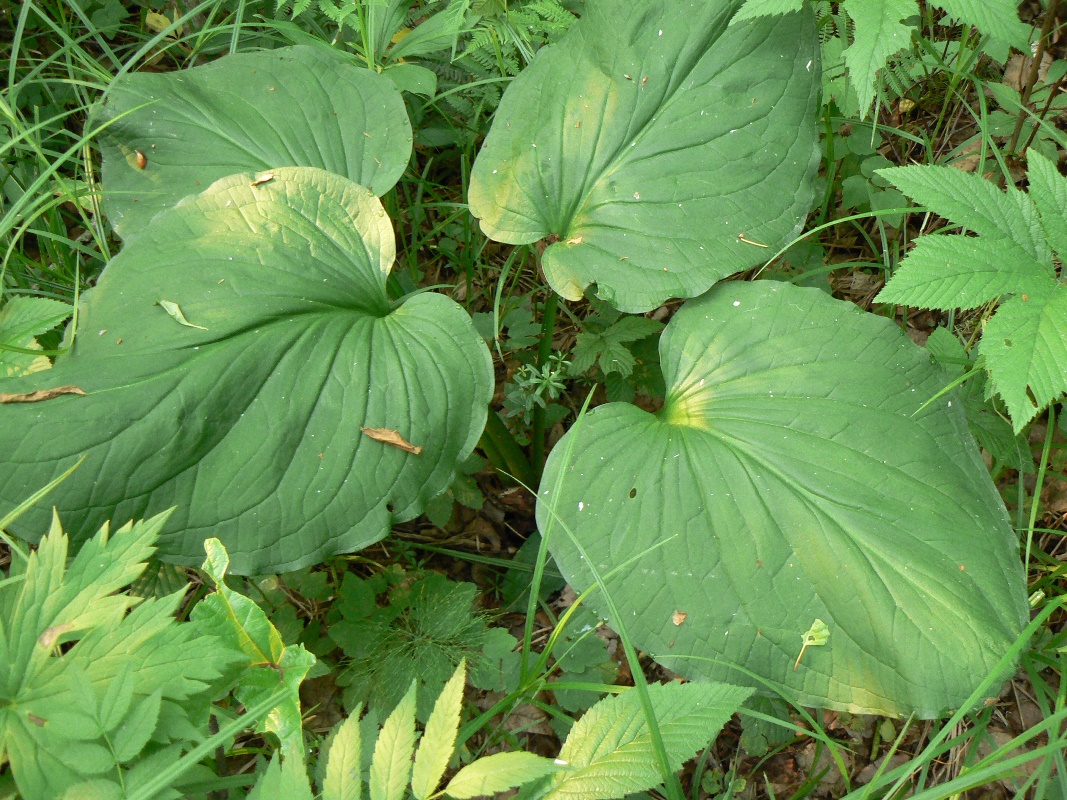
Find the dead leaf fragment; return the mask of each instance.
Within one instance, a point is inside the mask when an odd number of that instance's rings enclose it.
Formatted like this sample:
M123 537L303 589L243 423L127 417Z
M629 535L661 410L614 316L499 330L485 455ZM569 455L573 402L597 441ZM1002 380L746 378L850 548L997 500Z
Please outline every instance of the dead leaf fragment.
M73 629L74 625L70 622L52 626L48 628L39 635L37 642L42 648L51 649L61 635Z
M250 186L255 187L268 182L274 179L274 172L267 172L259 173L250 185Z
M416 446L407 441L395 430L384 428L374 428L360 427L362 433L375 440L393 446L410 453L417 455L421 453L424 447L420 446Z
M30 392L9 394L0 392L0 404L13 403L32 403L51 399L58 396L67 394L85 396L86 392L79 387L72 385L67 385L58 387Z
M1022 91L1028 80L1034 59L1020 54L1011 57L1005 66L1002 83L1018 91ZM1038 81L1043 82L1047 79L1048 72L1054 60L1051 54L1044 52L1042 58L1037 77Z
M684 622L687 617L687 614L688 613L676 610L673 615L672 621L675 626L680 626Z
M156 303L163 308L175 321L184 326L201 330L209 330L205 327L191 323L185 316L178 304L167 300L160 300Z
M152 33L158 33L169 27L172 22L167 16L150 11L146 14L145 25Z
M746 234L742 232L738 234L737 238L742 242L748 244L763 248L769 248L770 246L766 244L762 243L746 238Z
M583 236L578 236L570 239L566 240L566 244L574 245L581 244L584 240Z

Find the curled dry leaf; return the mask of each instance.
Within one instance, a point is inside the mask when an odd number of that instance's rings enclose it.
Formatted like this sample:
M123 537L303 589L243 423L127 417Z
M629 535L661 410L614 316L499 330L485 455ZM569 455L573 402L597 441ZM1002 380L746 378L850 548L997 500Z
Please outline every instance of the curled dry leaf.
M205 327L191 323L186 317L178 304L167 300L160 300L156 303L163 308L175 321L184 326L201 330L209 330Z
M58 396L70 394L83 396L87 393L78 386L70 385L23 393L0 393L0 404L11 403L32 403L51 399Z
M37 640L39 645L43 648L47 649L51 649L60 636L74 629L74 624L70 622L60 624L48 627L45 631L41 633Z
M254 187L268 182L274 179L274 172L267 172L259 173L250 185Z
M374 428L360 427L361 432L373 439L380 442L391 445L407 452L417 455L422 453L423 447L414 445L407 441L395 430L384 428Z

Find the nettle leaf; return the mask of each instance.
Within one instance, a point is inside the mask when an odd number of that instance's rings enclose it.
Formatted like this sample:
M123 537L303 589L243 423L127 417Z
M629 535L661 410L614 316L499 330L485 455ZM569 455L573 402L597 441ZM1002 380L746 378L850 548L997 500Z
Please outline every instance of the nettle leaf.
M932 0L932 5L943 10L956 20L977 27L980 32L1006 42L1023 51L1027 51L1030 46L1030 28L1019 20L1018 3L1014 0Z
M1035 290L1049 283L1048 267L1037 260L1020 255L1018 246L1005 237L986 237L979 239L957 235L932 234L921 237L877 297L878 302L898 303L922 308L951 309L967 309L974 308L1021 289Z
M1015 259L1021 262L1029 258L1044 263L1049 261L1050 253L1038 217L1037 209L1027 194L1010 186L1005 193L983 177L950 167L914 165L877 170L877 174L889 181L907 196L940 216L983 237L1008 240L1005 246L1014 246L1017 251ZM1050 264L1046 270L1052 275Z
M1062 257L1067 255L1067 182L1059 172L1055 164L1032 148L1027 151L1029 190L1029 196L1040 212L1041 224L1050 245Z
M814 122L820 76L817 36L811 10L727 26L739 0L661 0L637 15L625 0L597 0L555 45L545 47L506 91L472 172L469 203L487 236L499 241L521 245L554 235L560 240L545 249L542 266L552 288L566 299L577 299L595 282L598 295L622 311L648 311L668 298L698 295L722 277L762 262L778 246L795 234L813 199L812 179L818 160Z
M659 786L662 782L646 717L636 689L599 701L575 724L561 750L558 760L566 764L566 771L556 772L542 800L558 800L577 796L590 800L622 797ZM715 683L651 684L648 691L670 767L675 771L716 737L723 726L751 693L751 689Z
M634 644L683 676L763 686L730 665L736 664L778 684L799 703L866 713L933 716L961 705L1012 644L1028 618L1024 578L1008 516L967 429L962 404L953 392L919 410L948 380L890 321L860 311L817 290L761 281L726 283L682 307L661 335L660 354L668 390L664 408L656 415L619 402L598 407L556 445L548 461L539 494L538 521L543 532L555 513L550 546L559 568L579 593L594 583L591 564L605 577L616 565L628 565L605 579L615 603ZM804 635L819 618L831 633L826 646L809 648L794 672ZM598 614L606 609L595 593L589 602Z
M978 350L985 358L994 389L1002 396L1011 416L1014 431L1017 435L1030 420L1067 392L1067 285L1050 282L1047 286L1030 294L1020 294L1002 304L993 318L986 324Z
M762 16L783 14L801 10L804 0L746 0L731 22L733 25L745 20Z
M28 352L42 349L35 338L57 326L71 315L73 307L69 304L45 298L22 296L11 297L0 310L0 376L14 376L27 375L50 368L51 363L46 356Z
M1063 286L1058 280L1050 244L1063 259L1067 245L1067 180L1041 155L1031 150L1028 157L1030 194L1009 187L1004 193L986 179L951 168L913 166L878 171L904 192L934 212L977 233L977 237L938 234L923 236L876 299L929 308L970 308L1010 295L986 326L979 347L991 379L992 388L1005 400L1015 435L1038 414L1067 391L1067 327Z
M844 51L844 59L848 68L850 81L857 93L861 110L865 113L873 101L876 91L877 74L886 64L891 56L910 46L913 27L900 23L903 19L918 13L917 0L846 0L842 6L854 23L854 36L852 44Z
M1 406L0 509L9 508L86 455L86 462L50 497L61 511L77 511L71 538L80 541L104 519L136 517L178 505L161 545L166 561L199 565L206 537L218 537L229 552L232 572L243 574L296 569L331 555L364 547L384 537L393 523L416 517L430 498L447 488L480 437L494 382L490 354L462 308L442 295L422 293L393 308L384 286L394 257L393 231L379 201L352 181L311 168L278 168L272 180L253 187L251 174L233 175L158 217L110 263L84 305L74 352L37 377L0 380L0 393L67 384L80 387L88 396ZM361 428L391 430L421 450L417 454L362 433ZM32 540L46 513L38 508L11 528ZM180 325L156 304L162 297L176 303L200 329Z
M126 74L112 83L90 126L108 124L101 135L106 211L115 230L124 238L141 229L156 213L232 174L288 166L314 166L349 178L381 196L400 178L411 154L412 133L402 97L391 80L371 70L356 68L347 55L320 47L296 46L263 52L229 55L201 67L179 72Z

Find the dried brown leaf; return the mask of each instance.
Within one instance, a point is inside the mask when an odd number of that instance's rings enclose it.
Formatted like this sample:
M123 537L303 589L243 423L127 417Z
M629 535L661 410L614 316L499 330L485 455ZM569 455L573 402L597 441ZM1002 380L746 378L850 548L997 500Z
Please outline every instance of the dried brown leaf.
M417 455L421 453L424 447L413 445L402 437L397 431L385 428L374 428L360 427L362 433L375 440L398 448L407 452Z
M27 403L38 402L51 399L58 396L70 394L83 396L87 393L79 387L71 385L66 385L50 389L46 389L23 393L0 393L0 404L13 403Z

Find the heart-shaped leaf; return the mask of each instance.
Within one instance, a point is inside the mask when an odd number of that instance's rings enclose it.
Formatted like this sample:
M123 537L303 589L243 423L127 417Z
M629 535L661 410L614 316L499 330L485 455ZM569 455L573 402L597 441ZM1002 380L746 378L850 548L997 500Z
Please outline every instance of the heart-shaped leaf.
M451 484L456 467L473 449L483 428L494 381L489 353L464 310L443 295L424 293L393 309L384 287L394 256L393 232L381 204L370 192L344 178L312 168L278 168L271 181L255 185L252 174L230 176L154 219L110 264L83 306L74 354L58 359L54 369L25 378L0 380L0 393L74 384L88 394L0 407L0 509L10 508L87 453L86 462L50 497L71 527L72 538L82 539L108 518L122 520L178 505L161 543L164 556L179 563L200 563L206 537L219 537L232 557L231 571L243 574L297 568L378 541L394 522L417 516L428 500ZM28 538L48 525L46 508L22 517L13 530ZM391 430L420 450L418 454L362 433L361 428ZM173 302L192 326L181 324L158 303Z
M542 264L551 287L566 299L579 299L588 285L596 283L598 295L622 311L646 311L668 298L699 295L720 278L762 262L795 233L811 205L817 158L815 115L820 74L816 30L810 11L728 25L738 0L665 0L645 5L638 15L627 0L596 0L556 46L545 47L505 93L471 177L470 208L490 238L519 245L554 235L560 240L546 249Z
M354 67L344 54L319 47L295 46L271 51L227 56L204 66L181 72L128 74L113 82L91 125L108 124L100 137L107 216L123 238L143 227L152 216L186 196L199 193L220 178L243 171L258 172L284 166L312 166L343 175L383 196L402 175L411 154L412 133L402 98L392 81L370 70Z
M668 390L664 408L655 415L621 402L600 406L554 447L542 481L537 516L543 532L552 518L551 549L561 570L579 592L592 584L591 564L604 576L618 564L626 566L607 579L607 586L635 645L681 675L763 686L731 665L738 665L783 686L800 703L867 713L935 715L961 705L1007 650L1027 620L1025 585L1016 540L1001 502L969 433L961 406L952 392L919 409L948 382L927 356L889 323L815 290L762 281L725 283L679 310L664 332L659 348ZM801 649L819 619L830 632L823 645ZM593 607L606 608L594 593Z

